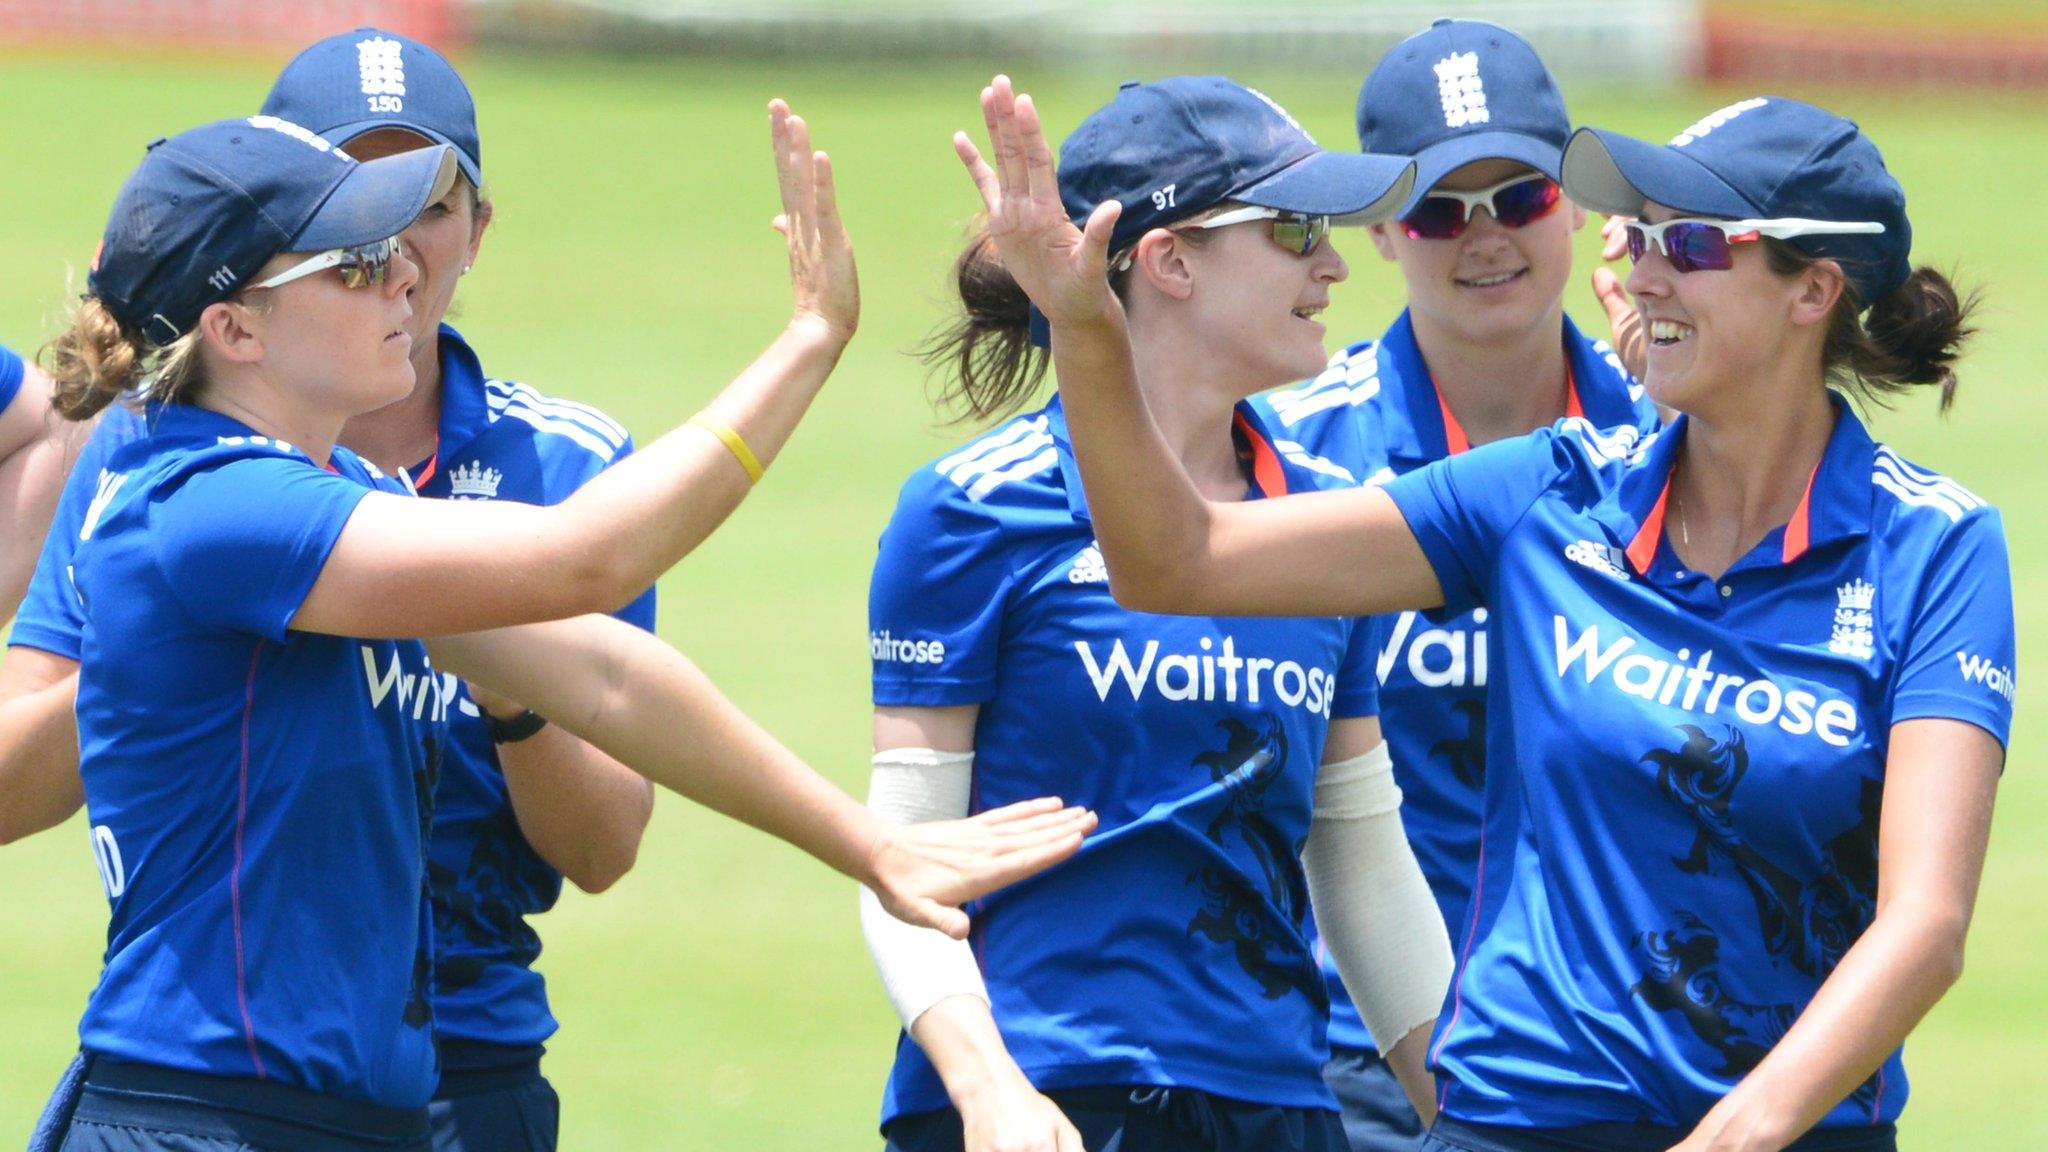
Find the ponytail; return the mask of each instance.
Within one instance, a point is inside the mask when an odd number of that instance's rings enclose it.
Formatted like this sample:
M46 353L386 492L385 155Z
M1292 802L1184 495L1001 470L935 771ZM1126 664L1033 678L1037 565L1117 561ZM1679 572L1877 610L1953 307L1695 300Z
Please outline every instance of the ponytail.
M990 421L1021 408L1042 383L1050 363L1049 351L1030 344L1030 299L1001 262L985 230L974 237L956 261L953 275L963 311L919 346L915 354L934 372L945 372L945 382L937 395L940 403L956 411L956 421Z
M72 421L88 421L126 393L145 391L150 399L176 400L204 381L198 352L200 337L196 330L161 348L152 347L133 329L123 324L96 296L82 296L69 329L42 346L38 363L54 382L52 405L61 416Z
M1915 268L1901 285L1865 306L1853 284L1846 281L1831 318L1822 354L1823 370L1829 382L1856 394L1859 398L1881 404L1912 387L1938 386L1940 411L1946 413L1953 405L1958 379L1953 368L1965 342L1977 330L1971 323L1980 303L1978 292L1960 293L1947 276L1929 266ZM1766 240L1771 268L1789 276L1811 265L1815 259L1780 241Z

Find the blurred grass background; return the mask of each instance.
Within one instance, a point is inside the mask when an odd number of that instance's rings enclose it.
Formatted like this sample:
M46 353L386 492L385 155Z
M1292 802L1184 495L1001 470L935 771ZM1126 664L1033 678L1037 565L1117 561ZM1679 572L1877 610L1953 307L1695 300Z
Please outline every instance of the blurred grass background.
M737 371L780 325L788 307L763 104L787 96L835 158L863 272L863 332L775 471L730 525L662 582L664 635L698 660L748 710L849 791L863 792L868 748L864 593L874 542L905 474L968 432L938 425L920 366L902 354L943 315L946 272L977 204L946 143L951 130L978 124L974 93L998 61L903 67L656 61L497 51L461 62L482 108L483 161L498 217L454 316L493 372L604 407L646 439L682 420ZM791 850L663 796L635 872L601 899L572 894L539 923L560 1032L545 1065L562 1094L565 1149L866 1149L897 1030L858 939L852 887ZM2002 506L2012 544L2023 653L2048 634L2048 514L2030 502L2044 475L2037 422L2048 402L2030 379L2048 359L2048 236L2028 218L2048 141L2048 109L2038 96L1794 90L1862 121L1910 193L1918 256L1986 287L1989 304L1954 416L1942 422L1922 400L1875 418L1879 435ZM0 341L28 352L59 325L118 187L147 140L207 119L252 112L288 52L212 56L71 50L0 59ZM1915 1092L1904 1122L1904 1147L2016 1152L2048 1145L2048 987L2042 968L2048 791L2041 778L2042 708L2023 692L1966 976L1908 1045ZM81 820L0 853L0 1141L25 1132L75 1042L74 1022L97 971L106 911ZM1628 92L1566 87L1577 120L1660 137L1748 91ZM1239 75L1284 102L1327 146L1349 147L1357 77L1267 70ZM1400 305L1398 277L1355 234L1343 237L1354 272L1327 318L1337 340L1377 335ZM1019 75L1058 132L1107 99L1119 74ZM1589 330L1604 326L1583 280L1599 245L1589 227L1571 308Z

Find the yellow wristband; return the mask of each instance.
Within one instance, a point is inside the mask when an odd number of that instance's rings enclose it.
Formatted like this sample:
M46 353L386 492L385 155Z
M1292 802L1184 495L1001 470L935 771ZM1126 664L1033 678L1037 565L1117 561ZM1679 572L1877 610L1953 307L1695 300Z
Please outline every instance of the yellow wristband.
M709 432L725 445L749 477L751 482L758 483L764 474L764 466L738 433L730 425L705 411L700 411L689 419L688 423Z

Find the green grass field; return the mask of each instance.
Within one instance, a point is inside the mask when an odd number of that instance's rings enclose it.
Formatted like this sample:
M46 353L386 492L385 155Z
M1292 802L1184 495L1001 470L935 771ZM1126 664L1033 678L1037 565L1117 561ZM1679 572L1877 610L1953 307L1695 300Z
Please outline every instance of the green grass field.
M849 790L863 789L868 749L864 593L874 541L906 472L964 434L934 421L921 368L902 354L941 315L944 274L976 202L945 141L977 118L973 95L990 61L916 71L492 56L465 64L483 110L484 159L498 218L456 317L494 371L603 406L646 438L687 417L774 333L787 309L763 103L787 95L835 158L864 273L863 334L782 461L732 525L663 581L663 634L699 660L742 705ZM635 872L602 899L570 894L540 924L561 1032L546 1064L563 1097L566 1148L824 1150L876 1147L872 1122L897 1031L857 936L852 886L779 844L663 797ZM2014 145L2048 139L2048 108L2038 99L1809 93L1867 124L1914 198L1918 256L1987 286L1990 304L1955 415L1942 423L1924 400L1877 419L1878 431L1922 463L1949 472L2006 510L2026 652L2048 639L2048 513L2027 503L2043 476L2040 430L2048 399L2027 380L2048 361L2048 234L2019 212L2041 160ZM47 336L82 276L115 190L148 139L208 119L253 111L283 55L275 59L52 56L0 62L0 341L25 349ZM2039 956L2048 873L2043 707L2024 695L1965 979L1912 1040L1908 1147L2012 1152L2048 1145L2048 983ZM74 1044L74 1022L96 973L106 908L78 820L0 854L0 1143L22 1135ZM1585 121L1662 136L1742 93L1570 92ZM1243 75L1283 101L1329 145L1349 142L1355 76ZM1356 237L1344 238L1355 272L1330 315L1335 336L1376 335L1398 305L1398 280ZM1115 76L1021 76L1055 126L1068 126L1109 95ZM1582 286L1572 308L1591 327L1601 316Z

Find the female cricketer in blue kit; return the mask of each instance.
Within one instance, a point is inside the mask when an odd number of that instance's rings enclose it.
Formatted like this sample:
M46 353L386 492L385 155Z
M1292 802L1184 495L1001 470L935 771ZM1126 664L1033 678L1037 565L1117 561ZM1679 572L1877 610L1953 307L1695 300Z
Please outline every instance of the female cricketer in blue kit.
M1608 344L1582 334L1562 307L1572 262L1572 240L1586 212L1563 197L1558 181L1571 124L1554 78L1531 46L1512 31L1480 20L1440 20L1389 50L1361 85L1356 122L1362 150L1416 157L1417 184L1399 219L1371 226L1372 245L1400 270L1408 305L1380 338L1352 345L1313 380L1255 400L1278 435L1341 467L1360 483L1378 483L1487 443L1581 416L1596 427L1655 426L1657 412ZM1375 619L1375 667L1383 726L1403 799L1403 824L1453 936L1465 925L1480 844L1482 783L1486 767L1487 607L1455 615L1409 611ZM1331 1061L1326 1074L1342 1105L1351 1152L1406 1152L1420 1136L1420 1123L1324 954L1324 971L1331 981ZM1617 318L1633 318L1624 294Z
M441 1072L432 1113L438 1150L549 1149L555 1144L559 1104L540 1068L541 1045L555 1029L542 977L532 967L541 943L526 918L554 905L565 875L587 891L602 891L630 867L652 804L647 780L529 711L465 685L458 690L435 799L429 878L436 936L433 1006ZM478 257L494 206L482 196L481 146L472 96L452 65L429 46L392 32L367 28L321 40L296 56L280 74L261 110L310 129L360 160L442 143L454 147L459 171L449 191L399 237L420 278L410 293L414 391L401 401L347 421L340 442L390 475L404 470L422 496L555 504L633 447L625 431L599 411L486 375L474 350L443 320L461 280ZM63 580L103 455L139 433L140 420L118 405L103 416L85 470L59 511L59 527L17 626L0 683L52 684L76 671L84 618ZM651 630L655 595L650 589L619 616ZM77 773L57 764L49 788L78 798ZM28 810L33 786L16 788L12 809ZM69 815L61 803L33 804L47 819Z
M877 749L871 804L900 820L952 817L1051 789L1100 811L1104 828L1070 864L979 906L972 944L901 926L870 906L865 919L877 963L906 1028L883 1104L883 1130L896 1152L1064 1152L1112 1147L1128 1152L1342 1152L1345 1137L1322 1072L1327 998L1306 931L1311 886L1327 937L1424 1110L1432 1089L1419 1061L1451 967L1448 941L1405 836L1373 711L1370 653L1357 618L1257 619L1149 616L1112 602L1057 401L1005 423L912 476L883 538L870 595ZM1260 501L1334 482L1324 462L1279 447L1245 397L1313 370L1325 360L1318 314L1347 267L1326 239L1331 217L1384 219L1411 183L1406 159L1322 151L1275 103L1222 77L1180 77L1127 86L1075 130L1062 149L1058 189L1077 215L1111 198L1134 205L1112 240L1116 290L1131 307L1141 383L1184 465L1215 500ZM964 315L931 349L975 417L1015 411L1044 373L1025 299L978 236L956 268ZM1002 80L984 95L992 110L1010 98Z
M1188 612L1305 613L1490 608L1488 768L1474 910L1431 1061L1445 1079L1441 1115L1422 1147L1439 1150L1890 1149L1906 1092L1899 1045L1958 975L2012 709L2014 644L2009 566L1998 514L1967 490L1872 441L1844 398L1931 385L1948 401L1969 310L1942 275L1912 265L1904 193L1853 123L1797 101L1755 97L1707 115L1664 146L1582 129L1564 154L1564 192L1586 206L1627 217L1634 293L1648 334L1646 387L1682 417L1654 438L1570 422L1438 462L1374 488L1251 505L1212 502L1188 479L1146 410L1123 312L1104 280L1116 209L1104 206L1077 230L1051 190L1047 147L1027 116L1004 121L999 175L982 177L1001 257L1048 318L1067 417L1113 589L1131 607Z
M85 618L77 692L80 773L112 915L104 970L80 1026L91 1067L62 1141L64 1149L424 1149L437 1068L432 1035L432 932L422 886L433 797L460 675L532 704L653 779L794 842L879 891L897 914L959 934L966 918L947 906L1073 850L1089 817L1041 803L925 831L883 825L808 770L743 717L680 656L633 627L602 616L530 624L622 605L715 526L777 450L852 331L858 296L826 162L779 103L773 116L798 312L786 332L700 417L604 472L558 506L421 500L334 441L347 420L403 397L414 387L408 302L418 274L396 234L454 186L456 151L443 145L360 164L303 127L268 115L215 123L154 144L118 198L83 302L48 356L60 411L81 418L141 388L149 434L113 452L98 475L68 576Z

